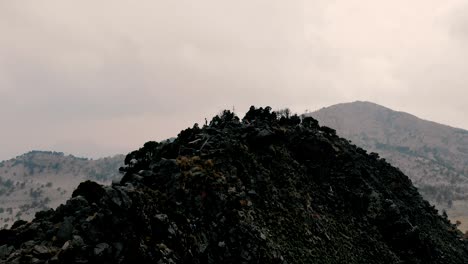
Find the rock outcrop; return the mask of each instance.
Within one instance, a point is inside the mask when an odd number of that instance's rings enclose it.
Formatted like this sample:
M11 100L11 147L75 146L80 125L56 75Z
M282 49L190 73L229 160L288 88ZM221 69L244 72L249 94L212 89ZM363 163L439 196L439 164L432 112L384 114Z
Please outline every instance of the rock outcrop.
M256 109L252 107L242 121L227 111L212 120L210 124L201 128L197 125L181 132L173 142L160 143L148 142L142 148L127 155L122 170L125 174L120 183L105 187L90 181L82 183L74 192L73 196L66 204L56 209L38 213L32 222L17 222L10 230L0 230L0 263L449 263L468 263L468 244L457 229L424 200L403 173L378 157L350 144L347 140L336 136L333 129L321 127L313 118L279 117L268 108Z

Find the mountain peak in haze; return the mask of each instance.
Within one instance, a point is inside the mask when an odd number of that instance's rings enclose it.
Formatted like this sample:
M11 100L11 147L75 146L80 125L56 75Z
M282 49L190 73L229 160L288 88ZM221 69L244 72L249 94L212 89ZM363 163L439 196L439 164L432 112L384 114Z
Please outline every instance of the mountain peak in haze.
M335 128L339 135L349 139L357 145L374 152L378 153L400 169L411 178L413 182L419 189L425 198L429 200L440 209L445 209L453 218L462 220L464 229L468 229L468 208L465 204L468 197L468 131L421 119L413 115L403 112L395 111L389 108L370 102L356 102L339 104L324 108L310 114L322 124Z

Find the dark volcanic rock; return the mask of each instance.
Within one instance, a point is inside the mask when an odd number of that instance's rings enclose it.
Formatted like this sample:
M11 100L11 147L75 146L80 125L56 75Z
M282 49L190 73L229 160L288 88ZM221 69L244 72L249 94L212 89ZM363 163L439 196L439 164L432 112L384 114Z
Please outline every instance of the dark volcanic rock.
M374 154L370 155L336 135L333 129L321 127L313 118L279 117L268 108L256 109L252 107L242 121L227 111L213 119L209 126L186 129L172 142L159 143L149 142L142 148L129 154L126 159L125 175L119 184L105 187L92 182L82 183L67 203L54 210L38 213L32 223L18 223L13 229L0 231L0 263L450 263L468 263L468 244L457 229L422 198L406 176Z

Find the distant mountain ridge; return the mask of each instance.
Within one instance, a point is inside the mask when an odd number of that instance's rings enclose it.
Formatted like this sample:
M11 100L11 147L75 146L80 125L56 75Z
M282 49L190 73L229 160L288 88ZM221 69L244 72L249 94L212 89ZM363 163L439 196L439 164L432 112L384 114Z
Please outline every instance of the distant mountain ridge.
M308 114L318 120L320 124L335 128L339 135L349 139L358 146L377 153L399 168L412 179L413 183L418 187L423 196L441 209L445 209L450 213L461 215L455 211L464 211L468 216L468 209L464 205L468 197L468 131L424 120L408 113L395 111L371 102L356 101L358 102L339 104L324 108L312 113ZM458 205L462 207L452 211L454 205Z
M103 158L95 160L67 155L61 152L49 151L32 151L12 159L0 162L0 227L9 227L16 219L31 220L36 212L48 208L54 208L65 201L70 197L73 190L77 187L79 183L85 180L92 180L105 184L109 184L113 181L120 180L121 176L118 171L119 167L123 165L124 155L116 155L112 157Z

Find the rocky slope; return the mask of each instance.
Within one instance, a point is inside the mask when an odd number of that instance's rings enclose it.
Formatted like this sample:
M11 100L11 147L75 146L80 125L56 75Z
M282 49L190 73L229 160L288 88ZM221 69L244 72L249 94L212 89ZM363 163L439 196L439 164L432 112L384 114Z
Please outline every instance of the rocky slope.
M118 168L123 165L124 155L118 155L111 157L94 160L67 155L60 152L40 151L33 151L9 160L0 162L0 228L8 228L16 220L20 219L30 221L36 212L49 208L54 208L65 202L70 198L73 191L79 183L85 180L93 180L105 184L109 184L114 180L119 180L123 176L118 172Z
M252 107L242 121L227 111L212 120L209 126L189 128L181 132L172 143L147 142L142 148L127 155L124 169L125 174L120 183L106 187L90 181L80 184L69 201L55 210L38 213L32 223L16 222L11 230L0 230L0 263L447 263L465 263L468 259L468 243L461 237L461 233L422 198L405 175L374 154L370 154L339 137L329 127L320 127L313 118L279 118L267 108L256 109Z
M382 157L401 169L413 182L419 189L422 195L441 210L446 210L453 219L468 219L468 131L443 125L420 119L412 115L402 112L398 112L370 102L355 102L351 103L339 104L318 110L310 115L318 120L321 124L335 128L339 135L349 139L357 145L370 151L379 153ZM468 230L468 221L463 221L463 230Z

